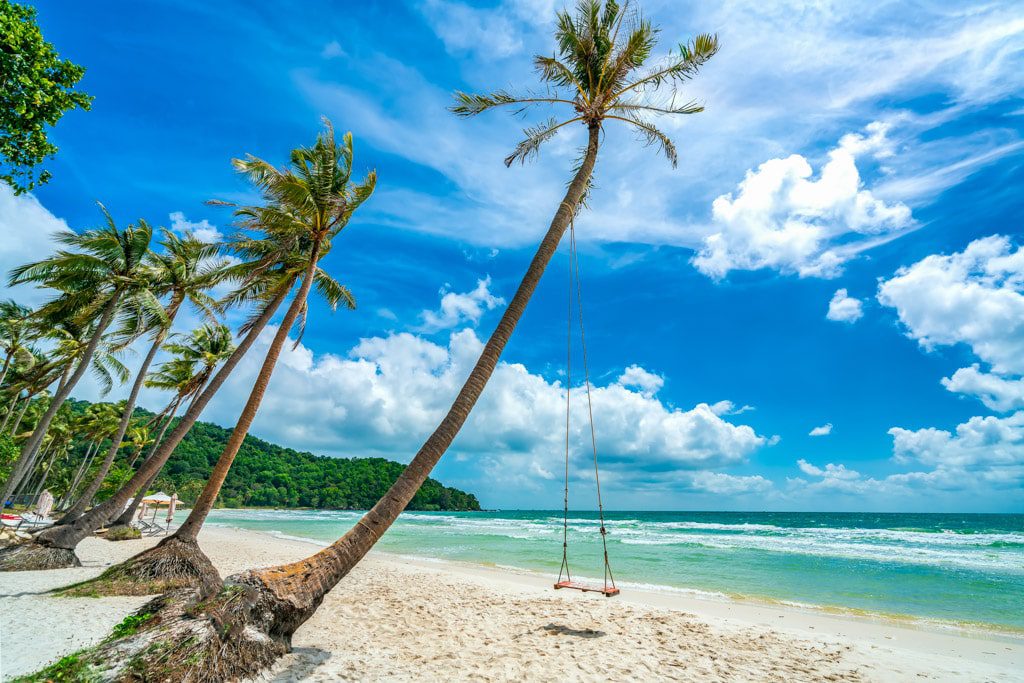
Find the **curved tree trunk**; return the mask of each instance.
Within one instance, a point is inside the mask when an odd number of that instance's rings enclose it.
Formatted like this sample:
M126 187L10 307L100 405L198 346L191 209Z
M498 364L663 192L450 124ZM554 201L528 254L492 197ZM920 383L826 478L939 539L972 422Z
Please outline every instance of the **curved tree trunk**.
M6 354L2 369L0 372L0 386L1 388L5 379L14 354L14 350L12 349Z
M249 397L208 481L182 526L156 546L106 570L89 589L103 594L114 593L147 594L185 585L208 585L219 584L220 578L209 559L198 546L197 535L210 510L214 505L223 483L257 413L282 350L292 328L307 300L319 256L319 246L314 245L300 288L290 305L268 350Z
M36 456L34 456L28 468L27 475L23 478L22 482L16 490L14 495L16 497L20 495L24 495L27 491L31 490L35 477L35 472L37 464L45 460L48 453L53 446L53 440L47 444L37 452Z
M484 388L571 220L584 194L595 164L599 143L599 125L590 125L587 151L583 161L567 192L520 285L474 367L447 414L394 484L375 506L360 519L350 531L332 545L309 558L292 564L246 572L231 578L228 582L246 585L274 604L274 622L269 633L274 637L290 639L290 635L313 614L325 595L357 564L403 511L459 432Z
M38 501L38 497L44 489L45 484L53 468L54 463L59 456L59 453L55 453L48 462L44 464L45 466L41 479L34 492L33 498Z
M599 126L592 125L585 157L517 291L447 415L384 497L336 543L304 561L267 569L247 571L228 578L222 590L212 594L210 586L165 595L142 608L148 613L160 613L151 628L143 628L135 635L120 639L92 654L94 662L103 662L112 671L126 671L130 661L133 673L177 670L193 680L219 681L253 677L290 649L292 633L313 614L327 592L353 568L401 513L458 433L496 366L500 356L580 202L594 167L599 143ZM159 660L145 655L159 647Z
M116 457L133 414L137 400L150 366L164 340L180 309L181 300L171 300L168 310L169 314L166 325L162 327L156 336L137 374L120 419L117 430L112 438L111 444L100 468L88 487L70 509L56 524L63 525L69 523L82 514L89 505L103 483Z
M290 331L307 300L319 256L319 245L314 245L310 258L310 263L305 272L301 287L289 307L268 350L249 397L229 438L203 490L197 499L187 519L174 535L180 537L195 539L201 526L214 504L234 459L244 440L257 413L282 350Z
M100 442L90 442L82 462L71 482L67 491L61 497L60 501L55 505L55 509L64 509L67 504L71 502L75 491L80 483L84 475L88 472L95 455L99 448Z
M109 525L111 528L131 525L145 495L152 486L159 474L161 470L157 470L153 474L135 493L131 502L114 522Z
M21 424L27 411L31 404L35 394L31 394L26 397L25 401L17 415L17 417L11 428L10 433L12 437L16 437L17 431Z
M103 309L92 336L74 372L56 393L47 410L37 424L32 434L23 446L16 464L4 487L0 500L6 500L12 491L18 484L24 475L25 465L36 452L52 421L58 411L88 368L104 333L113 319L120 300L120 292L115 292Z
M125 485L109 499L89 510L70 524L47 529L36 535L34 544L20 544L16 549L0 549L0 571L15 571L33 568L52 568L58 566L73 566L77 559L74 554L74 549L80 541L108 522L115 515L120 514L132 494L157 471L161 468L190 429L206 406L266 326L291 288L292 282L282 288L255 322L252 328L201 394L192 404L163 444L139 469ZM41 555L41 561L37 563L30 555Z
M20 390L15 393L10 405L5 414L4 420L0 425L0 433L5 431L9 423L11 418L16 412L19 399L21 398Z

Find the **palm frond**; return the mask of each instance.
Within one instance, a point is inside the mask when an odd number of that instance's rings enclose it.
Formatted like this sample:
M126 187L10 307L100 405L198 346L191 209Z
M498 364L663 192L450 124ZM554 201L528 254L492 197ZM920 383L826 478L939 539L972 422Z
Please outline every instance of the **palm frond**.
M510 166L517 161L524 164L530 159L536 157L542 144L553 137L559 129L573 122L581 121L582 117L578 116L559 123L554 117L546 122L533 127L524 129L524 138L504 160L505 166Z

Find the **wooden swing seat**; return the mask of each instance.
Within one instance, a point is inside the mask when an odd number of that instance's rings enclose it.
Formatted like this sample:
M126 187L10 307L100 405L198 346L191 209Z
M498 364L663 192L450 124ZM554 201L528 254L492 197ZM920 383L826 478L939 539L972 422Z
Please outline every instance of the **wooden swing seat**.
M620 590L615 587L608 587L592 586L572 581L565 580L554 584L555 590L564 588L578 590L582 592L595 592L603 594L606 597L612 597L619 594Z

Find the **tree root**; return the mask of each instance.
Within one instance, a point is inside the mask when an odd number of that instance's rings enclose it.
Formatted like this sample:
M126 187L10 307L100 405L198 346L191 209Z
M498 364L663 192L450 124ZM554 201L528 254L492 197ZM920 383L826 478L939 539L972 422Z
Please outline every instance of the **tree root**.
M109 527L107 531L103 536L104 539L110 541L121 541L138 539L142 537L141 531L129 524L120 524Z
M76 653L62 662L25 677L25 681L65 680L55 666L72 666L77 679L104 681L181 681L185 683L210 683L250 677L258 674L291 649L291 631L281 628L279 617L284 616L289 623L300 623L306 619L286 618L298 608L290 601L278 597L260 582L248 582L244 574L209 592L194 588L175 591L159 597L143 606L132 618L125 620L108 640L96 647Z
M96 578L56 590L58 595L73 597L94 597L100 595L155 595L186 588L198 588L206 593L217 588L222 584L218 572L194 540L171 535L158 545L106 570Z
M0 571L24 571L57 569L82 566L73 549L48 546L32 541L0 548Z

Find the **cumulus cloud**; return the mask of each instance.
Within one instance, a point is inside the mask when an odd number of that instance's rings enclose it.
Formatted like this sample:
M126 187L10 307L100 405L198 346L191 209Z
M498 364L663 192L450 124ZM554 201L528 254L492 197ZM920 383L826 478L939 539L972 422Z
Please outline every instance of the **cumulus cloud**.
M978 363L966 368L959 368L950 378L944 378L940 381L949 391L976 397L989 409L1001 412L1024 409L1024 378L1008 379L995 374L981 371Z
M826 317L832 321L852 323L858 320L863 316L862 303L859 299L849 297L847 289L841 288L836 291L829 303L828 311Z
M856 471L847 469L844 465L830 463L826 464L824 468L820 468L803 459L799 459L798 464L801 471L808 475L823 478L843 480L850 480L859 478L860 474Z
M991 409L1005 411L1020 407L1024 366L1024 248L1014 246L1008 237L996 235L972 241L963 251L947 255L931 255L910 266L899 269L893 277L880 283L877 298L884 305L894 308L909 337L916 340L924 350L964 343L982 361L990 367L990 371L983 371L980 365L959 369L952 377L941 380L948 390L978 397Z
M876 122L867 127L867 135L851 134L843 137L815 179L809 160L797 154L764 162L755 170L749 171L734 193L719 196L711 205L715 231L706 237L692 262L699 271L715 279L725 277L731 270L754 270L768 268L805 277L835 278L842 270L842 265L862 250L898 235L913 225L910 209L902 203L885 203L863 187L855 159L865 154L891 155L885 136L886 127Z
M718 415L736 415L755 410L755 407L750 405L736 406L734 402L727 400L722 400L711 405L712 411ZM772 437L777 440L778 437Z
M362 339L346 354L316 354L302 345L284 350L253 429L260 436L297 448L345 456L376 454L407 461L443 416L484 346L472 329L451 332L443 345L406 332ZM611 487L617 480L653 472L697 470L738 465L770 441L748 426L730 423L703 402L687 410L670 407L643 389L626 387L618 381L591 389L599 453ZM501 362L453 447L456 457L472 458L494 475L547 479L559 469L564 452L565 386L528 370L523 364ZM248 393L274 329L264 333L208 409L205 418L225 425L236 420L240 397ZM584 390L574 386L571 429L572 473L589 477L589 427ZM648 390L655 375L637 367L622 374L645 381Z
M477 323L485 311L490 310L505 303L503 298L493 295L490 291L491 277L478 280L476 288L465 293L446 292L443 288L439 311L423 311L422 322L418 331L430 333L453 328L464 323Z
M6 288L7 275L12 268L43 258L58 246L52 240L54 233L70 229L65 221L53 215L31 194L16 196L6 184L0 182L0 270L0 291L5 296L13 296L20 302L27 305L38 305L48 297L43 290L22 285L16 288Z
M618 379L618 383L625 387L634 387L639 389L644 396L652 396L660 390L664 383L664 379L660 376L650 372L635 364L628 366Z
M180 235L192 234L198 239L205 242L220 242L223 238L223 234L213 225L206 219L197 222L189 221L183 212L177 211L168 215L171 222L171 230Z
M832 423L827 423L827 424L813 428L809 433L809 436L815 437L820 436L826 436L831 434L833 427Z
M926 349L944 345L967 344L975 354L999 373L1024 374L1024 248L1014 248L1008 237L996 235L972 241L963 251L949 255L931 255L908 267L900 268L893 278L880 282L877 300L895 309L908 335Z
M976 416L957 426L954 432L933 428L911 430L895 427L889 430L894 440L894 457L899 462L918 462L940 469L971 469L985 467L1017 466L1024 465L1024 410L1005 417L987 416Z

